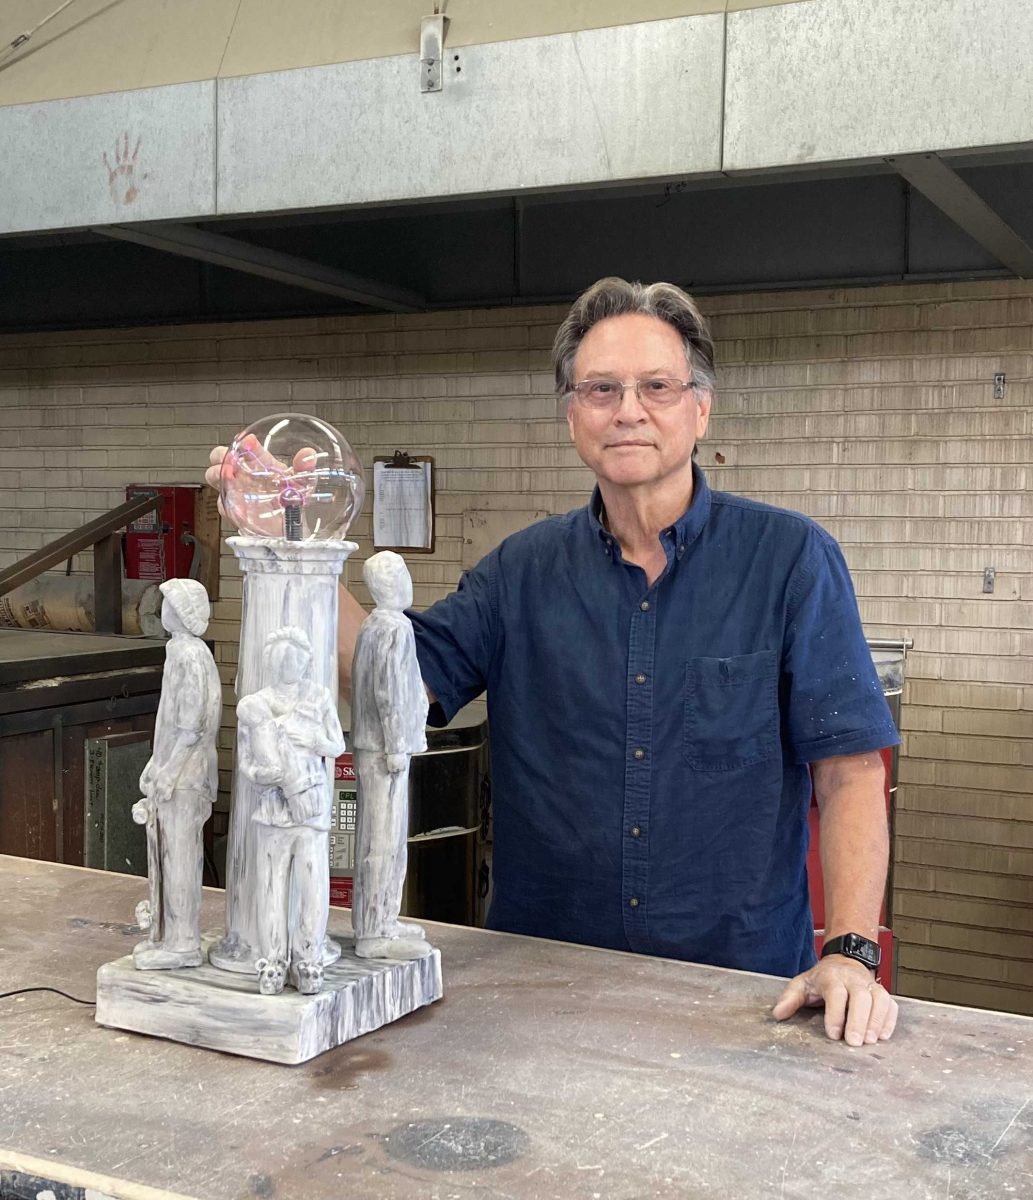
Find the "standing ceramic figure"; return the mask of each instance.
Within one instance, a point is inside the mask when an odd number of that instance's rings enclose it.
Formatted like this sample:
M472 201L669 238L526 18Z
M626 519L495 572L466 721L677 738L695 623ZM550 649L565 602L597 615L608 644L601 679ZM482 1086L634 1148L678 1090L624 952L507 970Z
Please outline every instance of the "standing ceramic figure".
M301 993L312 994L321 990L323 982L323 946L329 912L329 833L333 797L326 762L344 752L344 739L332 692L312 680L312 647L306 634L299 628L288 626L273 631L266 640L264 670L267 687L241 699L237 706L239 770L263 789L253 819L258 824L258 912L257 916L259 991L268 995L280 993L288 980Z
M377 606L360 627L354 654L352 680L352 748L358 784L353 920L358 957L412 960L432 952L421 927L398 921L407 860L408 806L408 779L411 754L425 751L428 702L417 659L413 629L403 610L412 605L412 582L403 558L387 550L371 557L364 566L364 579Z
M210 813L217 789L217 738L221 709L221 684L212 654L201 638L211 617L206 589L194 579L173 579L162 584L161 622L171 636L167 646L160 699L155 724L153 753L138 783L143 797L132 809L134 820L147 827L149 899L137 907L138 922L150 935L133 949L134 964L141 969L167 969L201 965L199 921L202 881L202 828Z

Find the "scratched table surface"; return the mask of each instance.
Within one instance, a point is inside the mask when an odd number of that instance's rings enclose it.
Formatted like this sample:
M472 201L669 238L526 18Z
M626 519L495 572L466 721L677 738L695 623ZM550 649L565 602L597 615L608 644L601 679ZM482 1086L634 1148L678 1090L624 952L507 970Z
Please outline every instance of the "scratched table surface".
M818 1012L778 1025L768 1015L780 985L774 978L449 926L428 926L443 955L445 1000L299 1067L268 1064L96 1026L91 1010L44 992L0 1000L0 1168L24 1160L54 1166L50 1178L74 1183L76 1170L111 1178L105 1193L125 1197L172 1193L209 1200L245 1198L590 1198L672 1197L969 1200L1033 1197L1033 1018L903 1000L899 1031L890 1043L857 1049L825 1040ZM0 990L48 984L91 999L97 966L128 951L140 933L129 923L143 883L136 878L0 857ZM221 892L206 894L205 921L221 921Z

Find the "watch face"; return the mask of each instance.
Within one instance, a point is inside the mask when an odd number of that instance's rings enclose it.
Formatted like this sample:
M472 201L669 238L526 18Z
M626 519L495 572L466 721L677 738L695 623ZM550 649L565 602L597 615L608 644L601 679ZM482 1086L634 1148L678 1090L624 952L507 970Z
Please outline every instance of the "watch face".
M849 934L844 937L843 946L843 952L868 964L874 969L878 967L881 956L878 944L856 934Z

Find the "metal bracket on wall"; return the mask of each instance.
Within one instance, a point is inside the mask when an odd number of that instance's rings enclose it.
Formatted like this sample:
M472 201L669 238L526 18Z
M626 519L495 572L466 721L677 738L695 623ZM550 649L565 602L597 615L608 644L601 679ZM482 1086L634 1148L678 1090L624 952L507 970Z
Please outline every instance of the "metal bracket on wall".
M421 22L420 49L420 90L425 93L442 91L444 45L449 19L441 13L435 11L435 15L424 17Z
M991 566L987 566L984 570L982 591L986 594L993 594L995 587L995 580L996 572L995 568Z

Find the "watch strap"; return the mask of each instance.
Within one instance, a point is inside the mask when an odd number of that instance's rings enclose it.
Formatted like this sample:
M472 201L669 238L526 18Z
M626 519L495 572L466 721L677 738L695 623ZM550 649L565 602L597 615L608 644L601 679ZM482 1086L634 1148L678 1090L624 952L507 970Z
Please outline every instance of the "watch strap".
M821 958L834 954L842 955L860 963L872 970L877 970L881 962L881 948L877 942L856 933L849 933L825 940L821 953Z

